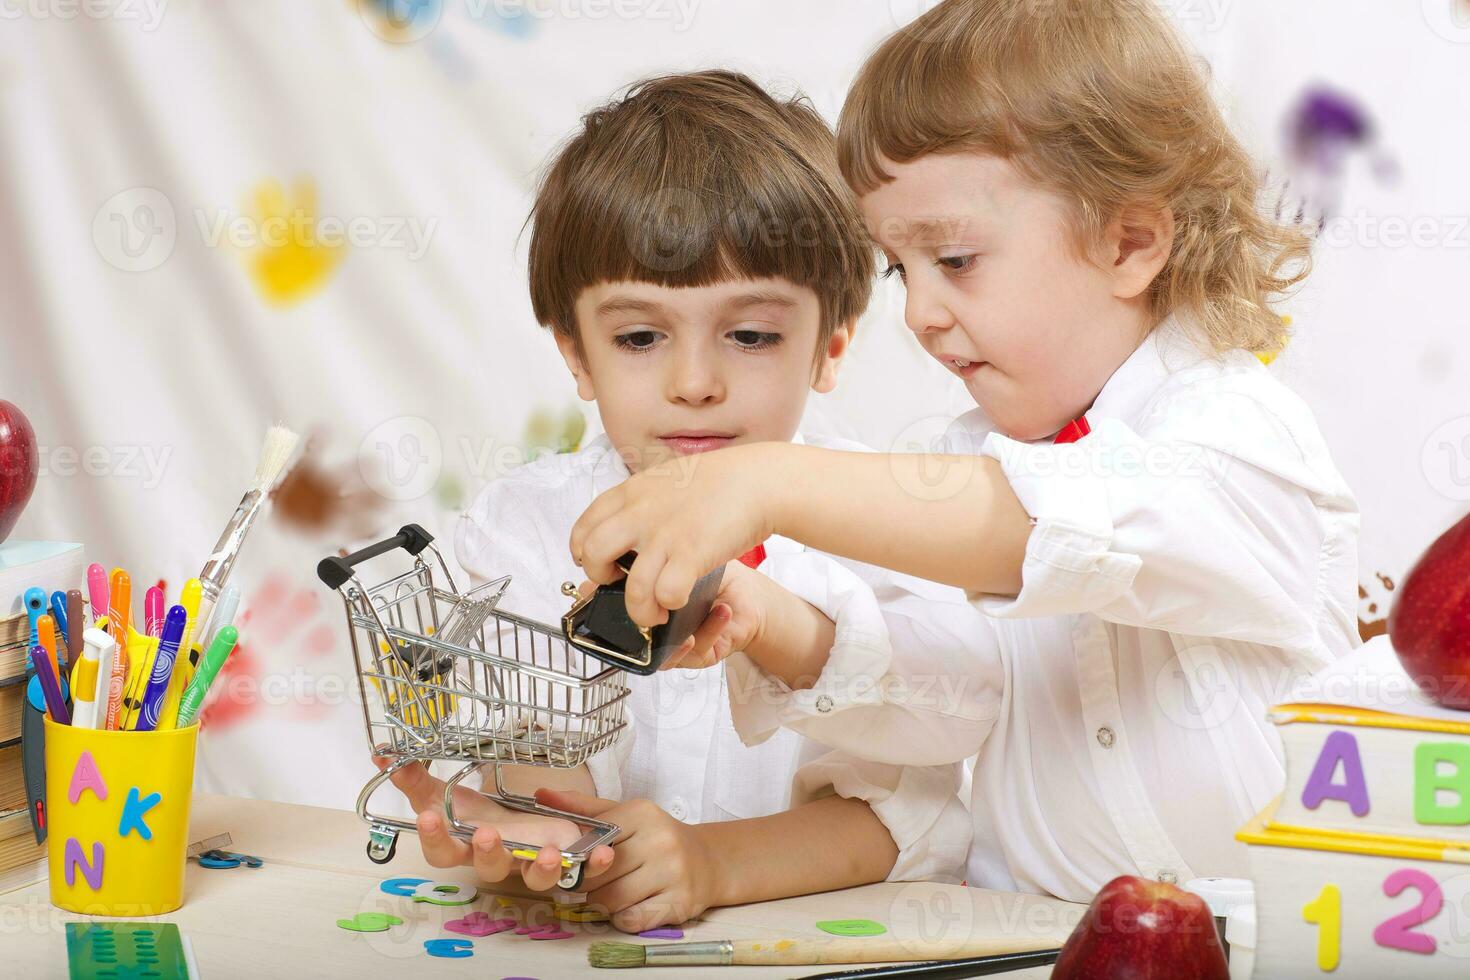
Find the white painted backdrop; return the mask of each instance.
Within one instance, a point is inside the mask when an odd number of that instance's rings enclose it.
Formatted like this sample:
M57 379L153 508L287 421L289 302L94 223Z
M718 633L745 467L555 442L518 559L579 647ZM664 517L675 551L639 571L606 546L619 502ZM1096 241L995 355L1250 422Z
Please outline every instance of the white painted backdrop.
M803 89L831 119L866 51L928 3L890 0L421 0L417 15L396 27L353 0L0 0L0 395L27 410L44 447L42 480L16 536L83 540L92 559L129 568L139 589L162 576L173 593L198 567L246 485L264 427L276 418L314 436L313 475L289 524L278 516L256 533L236 574L248 597L247 646L232 676L231 702L211 715L200 776L205 787L303 802L348 805L367 773L339 604L311 574L318 557L415 519L444 534L457 507L482 484L559 430L578 405L553 346L530 318L520 234L537 168L583 113L627 83L650 73L718 66L739 68L779 90ZM1379 125L1379 143L1400 167L1397 181L1378 180L1364 158L1352 160L1311 287L1292 305L1298 336L1273 369L1310 400L1364 511L1365 619L1383 615L1381 573L1395 577L1470 501L1470 351L1464 289L1469 271L1470 15L1461 0L1297 0L1167 0L1168 9L1213 67L1223 104L1254 148L1279 167L1282 120L1305 86L1323 82L1355 96ZM899 449L965 407L962 390L924 358L901 324L901 296L882 285L837 393L815 402L812 424ZM260 240L270 215L313 218L281 248ZM352 502L311 517L322 488L339 488Z

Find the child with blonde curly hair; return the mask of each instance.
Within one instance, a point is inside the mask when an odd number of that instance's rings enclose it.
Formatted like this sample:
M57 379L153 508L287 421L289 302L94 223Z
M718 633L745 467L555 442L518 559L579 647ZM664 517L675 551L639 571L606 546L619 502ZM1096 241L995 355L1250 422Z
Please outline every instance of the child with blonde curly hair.
M1292 681L1355 647L1358 511L1309 410L1254 355L1281 348L1285 328L1271 305L1307 273L1307 238L1257 211L1258 174L1211 99L1203 72L1150 0L947 0L879 46L858 77L839 122L840 163L876 243L906 287L905 321L922 346L964 385L979 407L956 422L948 454L874 455L763 443L702 456L693 472L653 467L600 497L572 529L571 552L595 582L622 577L613 560L637 550L625 591L633 618L651 625L683 605L698 575L775 533L827 552L964 588L993 628L976 629L973 677L1001 662L1005 695L989 731L965 722L962 699L914 701L917 651L872 642L790 648L790 665L730 658L746 693L734 720L752 741L783 725L869 759L930 764L975 754L969 883L1086 900L1115 874L1134 873L1173 883L1202 875L1245 875L1244 849L1233 833L1281 788L1281 748L1264 710ZM726 647L712 625L688 662L716 660Z

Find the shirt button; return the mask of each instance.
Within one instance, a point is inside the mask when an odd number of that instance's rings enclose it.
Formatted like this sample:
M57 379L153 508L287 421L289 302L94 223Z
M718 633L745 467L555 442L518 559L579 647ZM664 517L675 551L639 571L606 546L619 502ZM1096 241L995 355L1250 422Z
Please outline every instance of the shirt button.
M680 798L676 798L669 803L668 811L671 816L678 820L683 820L687 818L688 813L687 804Z
M1177 883L1177 875L1171 872L1166 871L1158 873L1157 880L1163 883L1172 885Z
M1098 729L1096 733L1096 738L1099 744L1106 749L1111 748L1114 744L1116 739L1115 732L1109 727L1104 726Z
M834 705L833 699L828 695L824 694L817 697L814 705L819 713L830 713Z

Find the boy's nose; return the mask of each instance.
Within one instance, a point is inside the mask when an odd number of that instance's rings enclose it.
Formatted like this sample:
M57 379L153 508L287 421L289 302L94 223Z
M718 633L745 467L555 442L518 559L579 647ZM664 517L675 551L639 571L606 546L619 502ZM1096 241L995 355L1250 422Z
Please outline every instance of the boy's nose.
M724 397L724 384L719 372L711 362L711 352L706 351L679 358L674 364L668 386L669 397L673 400L695 405L717 402Z
M950 329L955 325L955 319L945 304L937 301L929 291L911 287L906 294L904 315L906 324L911 331L920 336Z

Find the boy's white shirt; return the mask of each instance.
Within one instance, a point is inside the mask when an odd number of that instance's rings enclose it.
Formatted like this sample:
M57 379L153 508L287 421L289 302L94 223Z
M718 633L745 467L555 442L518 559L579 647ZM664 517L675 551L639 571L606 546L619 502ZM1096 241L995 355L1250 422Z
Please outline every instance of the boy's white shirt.
M889 880L959 880L969 842L971 821L958 792L963 768L955 758L928 767L882 764L851 757L790 731L775 732L758 746L743 746L732 721L724 670L672 670L645 677L629 674L628 729L614 746L587 763L599 796L617 800L648 798L678 819L693 823L765 816L831 793L868 801L901 850ZM577 452L546 457L512 471L488 485L460 517L455 536L456 557L474 586L506 574L512 578L499 607L556 627L571 602L559 592L562 582L584 580L567 549L572 524L599 494L628 479L629 471L606 437L601 435ZM864 609L874 597L856 571L899 592L906 577L840 561L784 538L766 541L767 558L759 570L797 594L862 595ZM944 596L951 606L968 610L961 591L907 579L924 594ZM854 619L832 600L820 608L842 629ZM865 447L823 439L824 447L859 450Z
M952 622L930 622L931 642L969 644L977 688L990 689L999 664L1001 691L993 718L985 719L975 690L953 691L929 682L933 658L901 636L839 643L814 688L794 693L747 661L731 662L732 684L750 695L734 703L736 725L748 742L758 742L783 724L839 749L897 764L935 764L976 754L971 806L976 828L967 870L970 885L1038 892L1083 902L1117 874L1132 873L1180 883L1198 875L1247 877L1246 858L1234 832L1279 792L1284 780L1279 739L1265 713L1301 678L1357 647L1357 505L1331 460L1309 408L1245 351L1213 359L1200 354L1177 319L1169 318L1114 373L1087 414L1092 433L1075 444L1023 444L995 432L984 414L971 412L954 423L949 449L995 457L1035 523L1024 562L1022 591L1015 597L971 596L986 618L965 636L951 636Z

